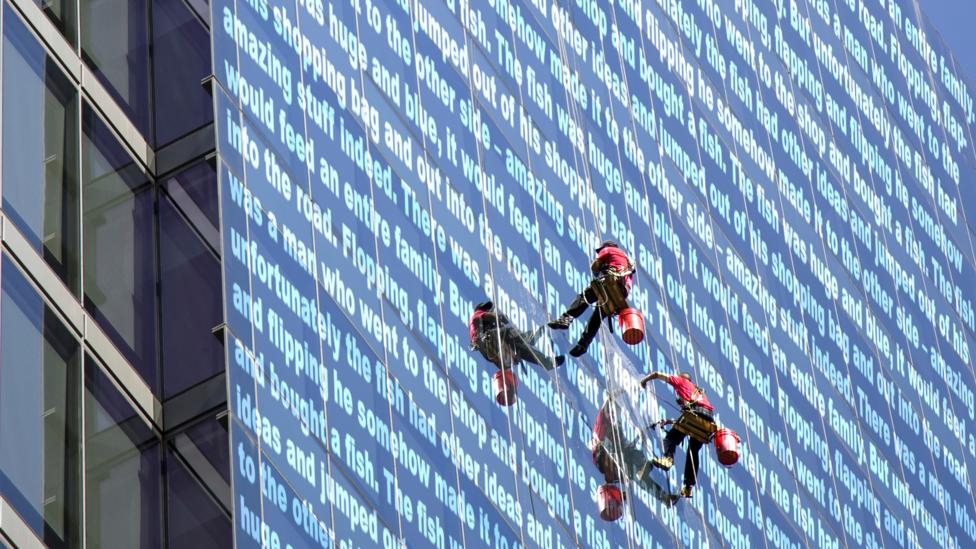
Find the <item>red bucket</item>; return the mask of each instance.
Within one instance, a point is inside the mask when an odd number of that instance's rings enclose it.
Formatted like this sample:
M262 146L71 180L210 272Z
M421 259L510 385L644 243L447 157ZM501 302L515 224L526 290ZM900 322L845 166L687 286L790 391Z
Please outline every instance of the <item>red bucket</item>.
M623 515L623 497L621 491L617 486L609 484L604 484L599 487L597 491L597 500L600 516L604 521L616 521Z
M630 345L635 345L641 342L644 338L644 322L641 313L635 308L628 307L622 310L618 315L618 322L623 341Z
M721 428L716 431L714 437L714 443L718 461L723 465L727 467L733 466L739 459L739 448L740 438L734 431L728 428Z
M517 383L515 375L510 370L506 369L497 371L493 377L496 402L500 405L505 406L509 406L515 402L516 394L516 387Z

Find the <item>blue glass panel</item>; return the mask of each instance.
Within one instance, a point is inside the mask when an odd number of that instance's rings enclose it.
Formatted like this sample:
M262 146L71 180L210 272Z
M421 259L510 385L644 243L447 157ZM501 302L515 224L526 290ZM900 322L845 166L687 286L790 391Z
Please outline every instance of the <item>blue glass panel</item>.
M78 106L76 89L53 59L48 56L14 11L4 3L3 94L4 125L3 132L3 209L36 250L74 293L79 293Z
M159 208L160 318L162 353L163 397L167 398L222 371L224 366L222 345L211 331L222 321L220 293L220 270L218 258L193 230L166 193L160 193Z
M219 228L219 211L217 177L214 167L208 162L198 162L166 178L162 183L169 195L191 223L196 226L196 230L205 236L211 231ZM193 206L189 205L184 195L192 202ZM199 219L198 210L202 215L204 219Z
M158 438L91 357L87 356L85 361L86 413L85 419L86 485L86 538L88 547L137 547L149 549L161 547L161 523L160 500L162 478Z
M148 13L148 0L93 0L80 2L80 27L82 57L131 121L149 142L153 142L150 125L150 39Z
M232 547L232 523L229 509L216 502L214 497L202 483L193 470L173 449L169 449L166 456L167 500L167 535L168 547L175 548L191 546Z
M168 0L153 0L152 6L154 109L155 116L156 148L160 147L212 121L213 117L212 98L201 84L201 80L211 72L209 31L185 3Z
M154 391L158 389L156 334L156 264L154 248L153 190L148 186L146 177L94 111L87 105L83 111L82 163L84 251L84 284L85 306L106 333Z
M79 542L81 533L79 500L81 495L79 441L81 424L79 345L12 262L4 254L2 272L2 298L0 302L0 492L24 520L49 547L75 547Z

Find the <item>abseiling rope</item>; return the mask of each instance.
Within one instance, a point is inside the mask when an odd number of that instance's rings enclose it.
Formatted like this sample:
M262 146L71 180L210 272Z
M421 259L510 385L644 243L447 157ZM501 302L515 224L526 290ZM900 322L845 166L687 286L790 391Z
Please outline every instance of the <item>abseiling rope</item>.
M626 66L619 48L617 48L617 60L620 67L624 86L624 90L625 96L630 97L629 79L627 75ZM704 513L705 506L702 504L700 509L693 503L691 507L698 510L698 515L702 525L703 534L709 532L709 526L705 518ZM684 322L685 334L690 340L694 340L690 322L691 315L694 314L690 311L685 311L685 317ZM662 286L661 290L661 300L665 303L669 323L671 316L671 311L666 292ZM637 131L632 109L627 109L628 119L636 141ZM653 233L653 224L652 220L648 220L648 234L655 246L655 254L659 253L656 240ZM613 98L608 84L607 88L609 97L608 106L612 117L615 121ZM624 168L620 150L620 145L618 140L617 147L617 154L618 166L623 174ZM671 232L674 232L675 223L670 206L668 209L668 221ZM708 493L715 507L719 508L718 496L715 492L710 490ZM684 275L683 270L676 270L679 283L682 287L685 287ZM700 379L697 372L698 366L693 355L689 365L696 373L696 380ZM629 231L634 234L629 212L629 208L624 208L627 213L627 222ZM661 148L658 146L658 159L663 171L664 160ZM611 5L611 13L615 25L619 30L619 25L617 25L616 9ZM643 173L639 171L642 183L645 189L645 195L647 192L646 180ZM656 109L653 104L653 97L650 98L652 116L656 117ZM663 433L663 429L657 431L659 445L663 446L663 442L660 437ZM654 370L650 353L648 353L649 366L648 370ZM673 345L667 344L672 353L672 361L676 358ZM689 248L694 245L692 238L686 243ZM699 466L702 462L701 455L701 450L699 450ZM674 476L678 477L678 471L674 467ZM659 328L666 333L666 328L662 326ZM699 165L701 168L701 160L699 151ZM641 40L642 52L643 50L643 36ZM671 475L670 470L668 476L670 484ZM704 500L702 498L697 498L695 502ZM720 541L724 547L724 540L719 538ZM673 406L672 402L665 400L668 404ZM685 443L690 445L690 439ZM682 41L682 52L684 46ZM606 53L604 49L604 55L606 58ZM647 196L649 203L651 199ZM647 93L650 95L650 88ZM665 177L662 172L661 177ZM677 364L677 362L672 362L672 364ZM709 208L705 208L707 212ZM686 460L688 455L686 452Z
M580 173L580 164L583 168L582 171L585 175L586 187L585 197L595 196L592 185L592 180L588 163L585 158L581 158L583 153L573 146L572 150L574 165L577 174ZM579 107L569 95L569 90L562 85L567 108L567 112L578 128L588 127L582 123L583 117L580 113ZM587 233L589 233L589 224L586 216L587 212L597 230L600 226L599 212L594 201L589 212L584 209L583 204L588 201L584 199L578 201L581 214L581 220ZM570 66L569 59L564 39L561 34L556 32L559 56L563 67ZM632 506L627 506L631 509L626 526L628 548L634 546L635 531ZM606 382L608 393L612 393L612 387L608 378ZM588 248L584 243L584 253L589 252ZM585 243L590 239L582 238ZM559 6L557 2L553 0L555 6ZM608 364L604 355L604 364ZM594 309L590 314L597 314ZM566 359L573 360L573 356ZM574 67L578 70L578 64ZM563 12L569 14L569 11Z

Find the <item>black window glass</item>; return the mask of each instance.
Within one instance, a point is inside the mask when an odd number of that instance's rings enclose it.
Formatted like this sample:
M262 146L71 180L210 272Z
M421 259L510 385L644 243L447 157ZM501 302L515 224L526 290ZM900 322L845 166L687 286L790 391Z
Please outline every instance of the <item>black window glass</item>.
M17 15L5 3L4 10L2 87L3 119L3 210L56 273L76 295L79 291L78 152L78 99L76 89L54 61L45 52Z
M86 524L87 545L88 549L124 547L150 549L160 547L160 491L161 483L159 445L158 438L122 395L93 359L86 356L85 375Z
M149 82L150 75L148 15L148 0L80 0L80 11L82 57L118 102L129 118L147 140L151 142Z
M201 84L201 80L211 73L210 37L208 30L200 19L182 0L153 0L152 7L153 31L153 56L156 145L161 147L186 134L213 121L213 103L211 97Z
M198 222L209 224L209 220L193 211L196 206L194 201L185 201L183 205L190 210L186 215L182 212L166 192L161 192L159 201L160 261L160 300L162 353L163 395L166 399L224 370L223 345L212 335L212 329L222 321L220 263L215 254L192 228L187 216L198 216Z
M82 169L84 280L85 307L153 390L157 390L155 271L153 213L153 190L145 175L90 107L86 103L83 112Z
M166 468L168 489L167 506L167 530L168 548L198 547L232 547L231 497L229 483L229 444L227 431L217 420L210 418L174 436L168 445Z
M79 435L80 431L80 364L78 343L10 260L4 255L0 272L2 291L0 301L0 493L44 542L47 547L77 547L80 537L79 515L80 483Z
M205 233L219 230L219 203L216 171L209 162L204 161L193 164L173 175L163 178L163 186L173 201L187 216L190 222L195 225L198 232ZM219 247L219 241L212 244Z

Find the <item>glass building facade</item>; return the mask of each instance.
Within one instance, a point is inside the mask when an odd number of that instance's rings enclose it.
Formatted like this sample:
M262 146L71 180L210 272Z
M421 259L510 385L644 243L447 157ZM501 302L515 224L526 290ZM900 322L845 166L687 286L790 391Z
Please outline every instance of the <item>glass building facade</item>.
M2 257L0 277L0 547L229 547L233 542L223 346L218 329L221 323L219 220L214 152L212 97L203 82L211 73L209 8L205 3L163 1L17 2L2 3L2 97Z
M0 0L0 548L367 547L975 547L976 376L969 350L976 344L976 254L971 223L976 157L973 89L911 0L858 1L457 0ZM627 347L613 327L601 331L587 354L552 371L518 368L517 402L509 408L496 402L492 367L470 346L468 320L474 304L489 298L527 335L553 318L589 283L594 244L613 238L633 257L637 276L630 300L644 314L645 340ZM684 450L672 472L628 470L618 485L625 499L619 520L602 520L594 423L609 408L629 449L608 452L617 462L660 454L660 432L651 423L675 412L670 388L640 389L638 379L649 371L689 372L711 398L718 421L741 435L739 465L725 470L707 445L694 497L678 499ZM567 332L547 330L537 343L545 354L568 354L585 316Z

